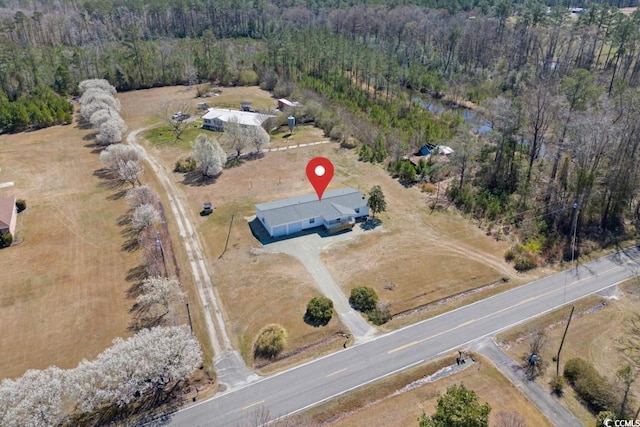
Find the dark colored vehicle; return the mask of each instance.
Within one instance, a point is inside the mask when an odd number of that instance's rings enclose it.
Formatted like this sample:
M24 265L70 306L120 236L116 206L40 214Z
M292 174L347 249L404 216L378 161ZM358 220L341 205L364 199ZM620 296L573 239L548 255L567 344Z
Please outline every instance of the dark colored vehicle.
M201 212L205 215L208 215L212 213L213 209L213 207L211 203L209 202L205 202L203 206L203 211Z

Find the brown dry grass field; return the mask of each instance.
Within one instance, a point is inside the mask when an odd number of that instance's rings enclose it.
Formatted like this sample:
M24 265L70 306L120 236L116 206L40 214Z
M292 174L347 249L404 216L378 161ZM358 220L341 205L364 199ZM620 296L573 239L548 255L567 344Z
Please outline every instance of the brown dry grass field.
M126 298L126 292L132 284L125 279L128 270L139 263L139 254L121 250L124 239L117 221L127 210L125 200L110 200L116 190L105 187L103 181L92 174L101 166L96 153L86 146L89 142L83 138L92 131L78 129L74 124L31 132L0 136L0 181L15 181L15 187L0 189L0 196L15 195L26 200L28 209L19 215L18 236L23 242L0 252L1 277L0 282L0 378L20 376L26 369L42 369L54 364L63 368L73 367L84 358L91 359L111 344L113 337L128 336L129 311L134 301Z
M391 427L416 426L419 418L423 413L434 414L438 396L445 393L447 388L455 384L464 384L467 388L476 392L480 403L488 402L492 409L489 426L493 426L498 412L517 412L525 419L528 426L549 426L553 425L522 393L489 362L483 358L478 358L476 363L462 371L429 383L423 384L409 391L396 393L406 385L432 374L442 367L455 362L454 357L449 357L382 380L347 395L334 399L327 403L311 409L301 415L309 424L335 427L376 426L382 425Z
M389 301L394 313L498 281L504 276L512 279L508 287L526 281L530 276L518 276L502 259L508 243L495 241L450 209L430 213L428 197L417 188L405 188L392 179L381 166L359 162L354 151L339 148L337 144L331 143L270 153L259 159L245 161L239 166L225 170L214 182L203 185L176 173L174 178L187 198L189 207L207 252L217 293L221 298L230 330L247 361L251 363L251 345L258 330L268 322L282 323L290 336L285 352L327 339L344 329L337 321L324 328L312 328L302 321L306 302L318 292L312 279L298 261L285 255L268 253L251 234L247 221L254 213L254 204L313 192L305 176L305 165L314 156L325 156L333 161L336 171L329 189L350 186L366 192L374 185L381 185L387 199L388 211L381 216L382 226L355 239L333 245L322 254L323 260L347 293L356 285L374 286L383 300ZM154 105L160 105L166 98L197 101L195 92L183 87L175 87L119 94L125 118L131 129L151 125ZM241 100L251 100L255 104L275 102L268 93L256 88L228 88L221 96L207 99L210 103L216 100L232 103ZM171 170L176 159L186 153L184 148L148 145L148 149ZM217 210L207 218L198 214L204 201L212 201ZM218 260L225 247L231 215L235 215L226 253ZM396 284L393 291L383 289L387 281ZM341 345L340 340L318 352L326 351ZM398 327L411 320L405 319L390 326ZM304 359L316 355L311 351L300 357ZM323 140L322 134L316 129L318 140ZM497 292L505 287L498 287L490 292Z
M608 378L611 382L615 382L616 371L625 363L620 351L622 337L629 329L629 320L638 314L637 306L640 301L640 286L633 280L621 286L622 291L613 299L592 296L576 302L574 317L571 322L560 358L560 371L562 375L564 363L571 358L580 357L591 362L601 374ZM544 329L547 337L542 357L548 364L544 376L537 380L546 388L556 370L556 365L552 358L557 352L571 307L565 307L501 334L498 338L507 349L508 353L515 359L520 360L528 351L530 341L527 337L532 331ZM565 395L559 400L585 425L595 425L595 417L582 405L568 384ZM640 404L640 383L637 382L631 387L635 397L632 406L635 410Z

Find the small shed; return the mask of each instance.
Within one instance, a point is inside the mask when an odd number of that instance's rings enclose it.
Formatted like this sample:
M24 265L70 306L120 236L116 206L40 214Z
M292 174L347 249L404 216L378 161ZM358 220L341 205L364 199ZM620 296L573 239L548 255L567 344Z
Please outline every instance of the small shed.
M278 109L281 111L287 111L295 108L300 106L300 104L301 103L292 101L282 98L283 99L278 99Z

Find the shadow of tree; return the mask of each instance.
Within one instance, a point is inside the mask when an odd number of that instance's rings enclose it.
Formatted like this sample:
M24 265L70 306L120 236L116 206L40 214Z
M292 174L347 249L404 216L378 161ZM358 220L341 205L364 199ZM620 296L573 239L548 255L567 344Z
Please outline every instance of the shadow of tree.
M184 173L184 177L182 183L186 185L195 186L203 186L215 183L218 177L204 177L200 171L194 171L192 172Z
M148 276L147 270L145 265L139 265L137 266L132 268L128 270L126 277L127 282L128 281L141 281L147 278Z
M142 292L142 288L143 280L140 280L132 285L126 292L127 298L137 298Z
M245 161L243 157L234 156L226 161L224 168L231 168L241 166Z
M140 243L138 238L139 237L135 236L126 240L123 243L121 247L123 251L129 252L133 252L137 251L140 247Z
M130 225L131 221L131 215L129 214L124 214L119 217L118 216L117 222L118 226L124 227L125 226Z
M325 320L321 320L313 318L308 312L305 312L304 316L303 317L303 321L307 324L314 327L318 327L325 326L329 323L331 319Z
M360 224L360 228L366 231L372 230L376 228L382 224L381 220L377 218L370 218L365 221L361 223Z
M98 132L92 132L94 133L89 133L83 136L82 139L86 141L95 141L97 138ZM96 143L95 145L97 145Z
M121 189L118 191L112 194L107 197L108 200L118 200L122 198L127 195L128 189L129 188L124 188L126 189Z

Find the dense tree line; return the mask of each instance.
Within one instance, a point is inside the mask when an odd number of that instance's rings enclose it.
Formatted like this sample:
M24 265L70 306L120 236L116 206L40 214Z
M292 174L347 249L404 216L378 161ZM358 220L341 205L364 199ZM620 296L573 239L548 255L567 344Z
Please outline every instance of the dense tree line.
M419 179L434 180L457 176L447 195L465 212L520 228L523 241L535 241L519 252L551 253L564 246L565 259L582 240L610 241L630 230L629 224L640 219L637 197L637 88L640 78L640 13L623 14L617 8L634 4L628 1L578 3L494 0L446 2L435 1L227 1L50 2L38 1L27 4L5 0L0 29L0 86L7 101L26 99L44 85L63 95L75 92L75 82L88 78L106 78L120 90L202 81L236 84L257 83L279 96L306 98L302 119L311 118L330 135L348 144L362 144L359 154L364 161L391 162L391 170L407 184ZM414 103L416 95L474 101L493 130L488 135L472 136L461 127L462 119L454 113L436 117ZM447 168L424 162L417 168L402 163L400 158L427 143L448 143L456 152ZM567 6L586 6L581 14L571 14Z
M43 128L58 124L69 124L72 120L72 106L69 101L59 96L51 89L45 86L38 86L31 91L29 95L21 96L16 100L12 102L0 91L0 132L17 132L32 128L36 129Z

